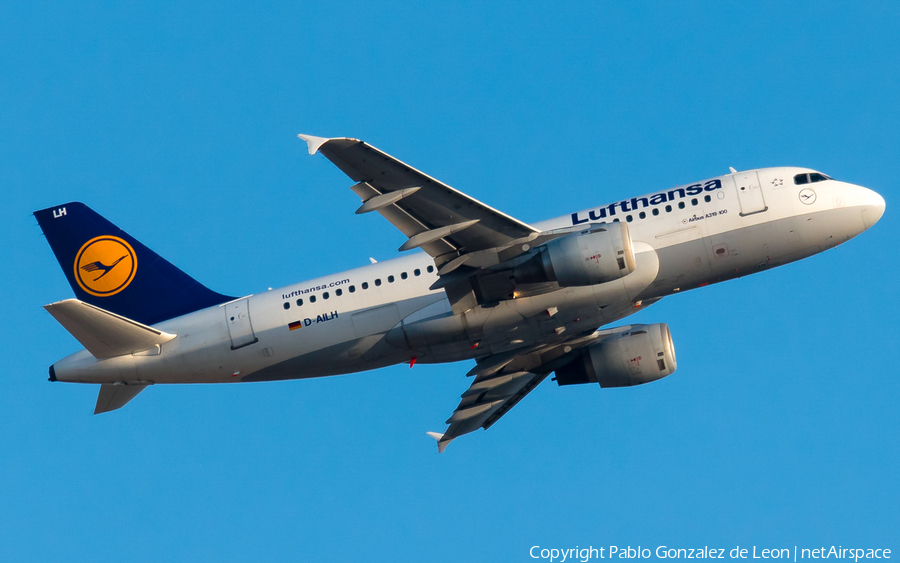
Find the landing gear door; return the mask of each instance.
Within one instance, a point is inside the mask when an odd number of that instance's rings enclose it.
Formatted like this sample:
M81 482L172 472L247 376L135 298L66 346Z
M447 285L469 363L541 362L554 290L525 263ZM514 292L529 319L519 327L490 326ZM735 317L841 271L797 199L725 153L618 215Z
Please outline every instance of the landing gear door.
M767 207L765 203L762 189L759 180L757 172L740 172L733 175L738 196L741 208L740 216L745 216L766 211Z
M226 320L232 344L231 349L234 350L257 342L258 340L254 334L251 322L249 310L249 299L245 298L225 305Z

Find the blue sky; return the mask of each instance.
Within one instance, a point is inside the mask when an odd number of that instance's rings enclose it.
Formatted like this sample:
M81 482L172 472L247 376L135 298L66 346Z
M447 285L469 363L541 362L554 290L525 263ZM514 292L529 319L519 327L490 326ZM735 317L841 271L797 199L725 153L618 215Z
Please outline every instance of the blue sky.
M727 3L279 3L100 3L5 3L0 6L0 229L6 316L1 347L6 364L0 390L0 561L394 561L527 561L530 546L816 547L823 545L900 548L900 433L895 252L900 79L900 7L894 2ZM75 199L86 203L214 290L241 296L394 256L404 237L378 216L356 216L351 181L294 135L358 137L471 195L528 223L736 169L783 165L808 166L879 191L888 203L883 220L859 238L798 264L666 299L634 317L637 322L668 322L675 338L679 371L659 383L629 389L543 384L492 429L457 440L440 457L424 431L440 430L467 385L468 364L407 367L315 380L243 385L154 387L117 413L92 416L96 387L46 382L47 366L80 347L40 306L73 295L30 212Z

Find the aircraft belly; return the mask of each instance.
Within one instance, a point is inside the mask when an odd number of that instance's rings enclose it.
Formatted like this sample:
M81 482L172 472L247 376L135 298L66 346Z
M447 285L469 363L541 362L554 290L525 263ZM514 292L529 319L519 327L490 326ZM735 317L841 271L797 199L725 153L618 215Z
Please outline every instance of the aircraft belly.
M393 365L409 359L409 353L389 345L381 334L346 341L301 354L265 367L240 377L240 381L245 382L312 378L353 373ZM364 350L368 353L360 354L358 350Z
M641 298L661 297L675 292L739 277L792 262L810 256L848 240L863 230L861 216L857 208L841 208L759 222L753 225L711 234L705 238L659 248L660 272L658 279L641 294ZM759 213L754 217L763 217L766 213Z

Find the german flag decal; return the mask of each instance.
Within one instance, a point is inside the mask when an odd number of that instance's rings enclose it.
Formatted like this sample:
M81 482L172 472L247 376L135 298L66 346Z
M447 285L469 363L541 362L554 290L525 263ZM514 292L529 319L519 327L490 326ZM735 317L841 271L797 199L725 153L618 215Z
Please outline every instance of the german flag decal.
M303 327L303 320L293 322L289 323L289 330L294 331L292 330L298 329Z

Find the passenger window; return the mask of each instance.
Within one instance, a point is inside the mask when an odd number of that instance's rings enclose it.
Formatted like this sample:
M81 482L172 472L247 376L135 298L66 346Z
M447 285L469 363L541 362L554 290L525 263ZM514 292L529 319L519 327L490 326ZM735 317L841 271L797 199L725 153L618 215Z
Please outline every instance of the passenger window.
M311 295L309 299L310 303L315 303L316 301L316 297L315 295Z
M369 284L367 283L369 282L363 282L361 285L362 289L364 290L368 289Z
M297 299L296 303L298 307L303 305L303 299L301 298L299 299Z
M337 297L342 295L342 289L337 289L335 292Z
M427 272L430 273L432 273L434 271L434 267L431 265L430 264L427 268Z
M354 293L355 291L355 286L352 285L348 287L350 293Z
M323 294L323 298L325 299L329 299L329 292L324 292Z
M629 215L625 217L627 222L632 222L633 220L633 219L632 215Z
M395 280L394 276L393 275L389 275L388 278L387 277L389 283L393 283Z
M696 198L693 198L691 201L692 206L697 206L699 202L698 201Z
M659 214L660 213L658 208L653 208L652 213L654 216L658 216Z
M809 174L799 174L794 176L794 183L797 185L801 185L805 184L809 182L808 175Z
M619 218L615 218L613 221L614 223L618 223L620 222Z
M420 276L421 272L419 269L415 269L414 272L414 276Z
M711 202L711 196L709 195L705 195L704 197L704 201L708 203Z
M382 283L380 278L376 279L375 280L375 286L380 286L381 284Z
M290 304L289 302L285 302L283 306L284 309L286 310L290 309Z
M670 205L666 205L665 210L668 213L672 211L672 206Z
M402 272L401 275L401 279L406 280L408 278L408 274L406 272Z
M642 212L639 213L639 218L642 219L646 218L646 213L642 211Z
M679 209L683 209L685 208L685 204L683 201L678 203L678 207Z

